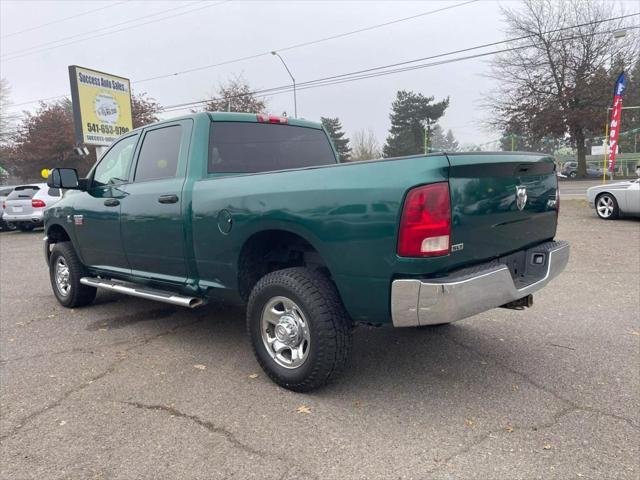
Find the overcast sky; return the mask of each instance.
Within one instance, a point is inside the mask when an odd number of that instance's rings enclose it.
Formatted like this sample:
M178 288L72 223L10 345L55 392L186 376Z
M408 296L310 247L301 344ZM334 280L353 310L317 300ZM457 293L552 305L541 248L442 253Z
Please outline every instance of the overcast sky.
M268 54L253 59L156 80L136 81L263 53L447 7L454 8L344 37L284 51L282 55L298 82L419 58L504 39L504 30L499 5L513 2L479 1L460 6L466 0L442 1L188 1L1 1L0 5L0 74L12 85L11 99L15 110L34 109L38 104L16 105L33 100L69 93L68 65L74 64L130 78L134 92L146 92L165 106L202 99L214 93L219 84L234 75L242 75L254 89L280 86L291 82L278 58ZM321 116L340 117L348 136L362 128L372 128L382 144L388 131L390 106L398 89L412 90L439 99L449 96L451 103L440 123L445 128L451 128L461 143L481 143L497 139L500 134L483 129L481 123L488 113L481 108L483 95L494 87L494 81L485 77L489 68L488 59L476 59L342 84L298 91L298 116L317 121ZM268 96L269 112L294 114L292 93Z

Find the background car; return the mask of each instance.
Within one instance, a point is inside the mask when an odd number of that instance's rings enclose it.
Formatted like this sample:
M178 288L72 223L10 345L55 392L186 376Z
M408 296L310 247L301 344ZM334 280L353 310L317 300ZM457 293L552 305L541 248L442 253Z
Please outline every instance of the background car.
M0 230L4 231L11 230L15 230L15 226L11 223L6 223L2 218L3 213L4 209L4 202L6 198L13 190L16 186L2 186L0 189Z
M29 231L35 228L43 225L43 215L44 209L58 202L62 197L62 193L60 189L54 188L50 188L44 183L36 184L23 185L15 187L3 202L3 211L2 218L5 223L10 223L22 231Z
M588 189L586 194L588 202L591 208L595 208L596 213L600 218L608 220L617 218L621 215L640 216L640 179L633 181L627 181L595 186Z
M571 161L565 163L562 168L562 174L572 179L577 177L577 173L578 167L577 162ZM602 177L602 167L594 167L587 164L586 177Z

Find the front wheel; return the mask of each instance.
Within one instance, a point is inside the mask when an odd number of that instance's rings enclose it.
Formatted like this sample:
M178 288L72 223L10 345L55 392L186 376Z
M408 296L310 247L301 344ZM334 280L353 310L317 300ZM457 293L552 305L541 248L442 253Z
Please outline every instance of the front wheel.
M49 265L51 283L54 294L61 305L65 307L72 308L83 306L92 303L95 298L97 289L81 284L80 280L85 274L85 270L70 242L55 243L50 256Z
M295 267L277 271L265 275L252 290L247 307L247 327L255 355L262 368L273 381L284 388L299 392L307 392L322 386L338 375L344 368L350 355L352 340L351 322L344 308L334 285L327 277L308 269Z
M596 200L596 212L599 217L606 220L615 219L619 216L619 210L617 202L614 196L608 193L605 193L598 196Z

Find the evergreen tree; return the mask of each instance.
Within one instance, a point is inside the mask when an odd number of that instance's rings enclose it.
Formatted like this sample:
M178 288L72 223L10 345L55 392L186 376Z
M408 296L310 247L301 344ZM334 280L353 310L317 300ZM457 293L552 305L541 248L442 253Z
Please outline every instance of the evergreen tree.
M332 141L339 155L340 161L343 162L349 161L351 156L351 149L349 145L349 139L345 137L345 133L338 117L332 118L321 117L321 122Z
M442 117L449 104L449 98L433 104L434 97L426 97L422 94L403 90L397 92L396 98L392 105L392 111L390 115L391 127L383 151L385 157L399 156L417 154L424 152L424 128L433 128L438 119Z
M459 144L454 135L451 129L448 129L448 130L445 137L445 141L443 146L443 150L447 152L454 152L458 151L459 147Z

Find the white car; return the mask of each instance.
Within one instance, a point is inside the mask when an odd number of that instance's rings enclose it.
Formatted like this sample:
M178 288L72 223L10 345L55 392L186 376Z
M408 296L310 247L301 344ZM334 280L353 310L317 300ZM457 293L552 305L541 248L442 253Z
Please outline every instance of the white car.
M640 178L633 181L627 181L595 186L588 189L586 194L588 202L591 208L595 208L596 213L600 218L608 220L617 218L622 215L625 216L640 216Z
M16 186L3 202L3 207L2 220L6 223L10 223L22 231L29 231L35 228L43 225L43 213L45 209L58 202L62 197L62 190L55 188L50 188L44 183L39 184L32 184Z

